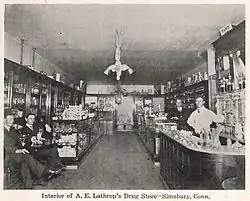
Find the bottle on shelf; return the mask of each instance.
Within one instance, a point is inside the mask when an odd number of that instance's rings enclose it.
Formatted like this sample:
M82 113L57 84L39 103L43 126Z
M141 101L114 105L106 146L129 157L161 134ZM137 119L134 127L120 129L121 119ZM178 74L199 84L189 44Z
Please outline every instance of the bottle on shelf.
M39 94L40 90L39 89L39 83L35 83L32 87L31 89L31 93L36 95Z
M224 83L225 87L225 92L228 92L228 81L229 83L228 78L225 78L224 82L225 84Z
M233 90L233 82L231 74L230 76L229 74L227 86L227 90L228 92L232 92Z
M220 79L219 82L219 91L222 93L226 92L225 91L225 87L223 79Z
M244 89L245 87L245 82L243 74L241 73L239 76L238 82L239 86L239 89Z
M208 76L207 72L204 72L204 80L208 80Z

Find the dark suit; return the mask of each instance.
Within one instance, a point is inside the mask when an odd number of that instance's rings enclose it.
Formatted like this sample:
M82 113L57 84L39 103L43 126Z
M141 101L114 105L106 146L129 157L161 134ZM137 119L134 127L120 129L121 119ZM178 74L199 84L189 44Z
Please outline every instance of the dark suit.
M31 155L32 155L38 160L43 162L45 160L48 166L51 170L56 170L62 167L61 159L60 159L56 145L42 146L40 148L36 148L31 146L32 144L31 139L32 137L37 135L38 131L38 130L35 126L33 130L32 130L28 127L25 125L21 130L20 128L20 132L22 135L26 135L25 146L26 149L30 151Z
M168 118L176 117L178 118L177 123L177 129L179 130L183 129L184 130L191 130L191 127L187 124L187 120L191 113L191 111L189 109L185 108L182 107L182 110L180 111L176 108L172 109L168 115Z
M37 178L41 178L42 176L46 174L47 170L46 167L36 160L34 157L29 154L15 153L16 150L22 148L22 145L20 141L19 137L16 132L12 129L9 132L5 127L4 130L4 158L5 168L9 168L12 169L12 172L19 173L21 174L21 178L23 183L24 183L24 188L31 188L33 183L32 175L36 176ZM16 179L18 178L13 178Z

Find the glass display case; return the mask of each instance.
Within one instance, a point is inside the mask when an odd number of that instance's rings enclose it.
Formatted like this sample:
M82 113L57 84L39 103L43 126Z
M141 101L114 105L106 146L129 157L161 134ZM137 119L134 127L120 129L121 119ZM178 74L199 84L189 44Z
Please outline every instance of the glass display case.
M37 78L32 76L29 80L29 88L30 98L28 102L29 112L30 112L36 115L36 116L39 115L39 109L41 98L41 92L40 83L38 79Z
M73 104L81 104L83 95L84 96L83 92L77 90L48 77L45 75L37 72L27 67L6 59L4 61L4 107L7 108L8 107L20 114L25 115L30 112L43 117L47 123L51 124L51 117L58 113L62 113L66 106ZM75 98L72 98L72 94L75 94Z
M86 118L88 119L77 121L79 120L53 120L53 135L56 140L58 148L59 155L65 165L78 165L84 155L89 151L90 147L94 145L103 133L100 126L99 121L97 121L93 118Z
M11 84L11 80L13 76L12 74L14 73L11 71L4 71L4 108L10 108L11 104L10 105L11 93L11 88L12 88Z
M215 73L212 77L215 82L214 86L214 90L216 93L215 102L215 111L219 114L224 115L225 119L223 123L216 125L220 128L216 129L220 136L221 143L226 144L230 147L237 145L237 146L241 146L245 144L245 100L246 86L245 79L246 75L245 50L245 21L243 21L236 26L226 34L220 37L212 43L215 53L214 61L215 65Z
M51 97L50 102L51 100L50 105L50 122L52 118L54 115L55 117L56 108L57 104L56 106L57 100L57 87L53 86L51 86Z
M78 127L78 123L75 121L54 121L53 126L53 135L57 140L58 152L60 157L64 159L65 158L75 158L77 155L77 145Z
M68 91L64 91L63 93L62 102L63 100L63 105L66 106L72 105L72 100L71 102L72 98L72 92Z
M26 104L27 96L26 91L27 93L27 74L19 68L13 70L13 74L12 93L11 107L14 109L23 110L21 111L27 112Z
M97 101L98 118L100 118L100 120L102 123L104 129L104 133L107 135L113 135L114 131L115 124L116 118L116 109L115 96L98 96Z
M48 121L48 120L47 116L48 118L50 111L50 104L49 97L50 99L49 95L50 85L45 83L41 83L41 87L40 104L40 115L44 117L45 117L46 121Z

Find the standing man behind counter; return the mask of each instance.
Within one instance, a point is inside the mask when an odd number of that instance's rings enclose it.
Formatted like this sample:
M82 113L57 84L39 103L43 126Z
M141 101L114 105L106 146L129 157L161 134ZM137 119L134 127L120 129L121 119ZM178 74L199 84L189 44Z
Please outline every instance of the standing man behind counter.
M215 113L208 109L204 107L204 105L205 101L200 97L199 96L196 100L196 104L197 108L195 111L194 110L188 119L187 122L190 126L194 128L195 132L195 133L199 134L204 133L208 133L210 130L210 126L213 122L218 123L220 123L224 121L224 116L220 115L216 115Z
M183 107L182 101L181 99L177 99L176 102L176 107L170 111L169 115L168 113L168 118L172 119L177 121L177 129L180 130L189 130L191 129L189 125L187 124L187 120L191 112L190 113L189 109Z

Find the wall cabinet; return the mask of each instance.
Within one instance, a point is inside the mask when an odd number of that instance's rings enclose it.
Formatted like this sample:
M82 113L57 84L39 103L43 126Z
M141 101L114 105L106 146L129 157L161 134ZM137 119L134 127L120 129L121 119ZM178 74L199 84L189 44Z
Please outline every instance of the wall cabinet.
M44 118L46 122L51 123L52 117L54 115L62 109L69 105L82 104L83 97L85 96L85 93L77 90L57 81L26 67L9 60L5 58L4 63L4 108L11 108L16 113L16 117L24 116L29 113L33 113L40 116Z
M205 107L209 108L209 98L208 81L206 80L203 81L199 82L192 85L190 85L175 91L167 93L165 96L165 111L167 112L176 107L175 104L177 98L183 99L182 100L182 101L185 107L195 110L195 99L198 97L203 97L203 98L205 101Z

